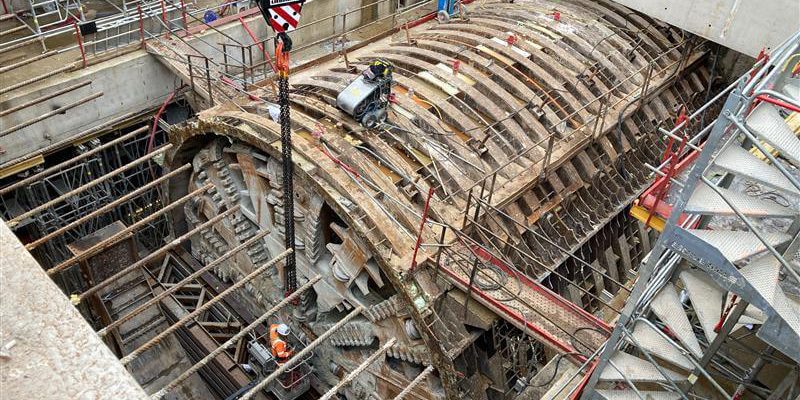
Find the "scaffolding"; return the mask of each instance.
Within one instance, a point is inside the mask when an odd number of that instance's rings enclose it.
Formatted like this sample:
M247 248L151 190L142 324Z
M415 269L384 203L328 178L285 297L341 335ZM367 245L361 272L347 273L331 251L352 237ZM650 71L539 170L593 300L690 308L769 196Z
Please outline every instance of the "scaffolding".
M118 220L130 225L145 218L161 207L162 201L161 187L149 183L157 176L161 175L161 166L152 160L154 156L160 155L162 151L146 154L148 140L160 147L167 139L161 129L143 134L147 127L117 131L118 138L104 142L99 139L92 139L76 146L64 162L46 168L0 190L3 217L20 236L33 239L26 246L45 268L51 268L72 256L66 245ZM136 233L136 239L147 248L152 248L171 232L164 218L149 222L146 227ZM137 164L131 164L136 160L142 160Z
M688 176L674 175L674 158L653 169L664 181L678 188L662 234L640 270L640 276L608 342L583 364L588 380L582 398L650 398L686 399L695 397L740 398L746 391L771 398L792 398L791 388L800 360L800 308L794 295L800 282L797 269L800 223L797 199L800 194L800 180L794 171L799 167L800 141L784 119L786 113L800 112L800 86L792 71L800 50L800 32L768 56L760 59L754 68L720 95L727 97L719 117L691 138L681 134L682 122L667 136L683 142L681 157L693 152ZM768 363L790 370L780 385L781 393L773 393L755 381L760 370ZM788 205L755 196L745 188L755 186L779 192ZM727 351L730 347L744 349L751 353L752 365L743 365ZM742 339L754 333L767 347L752 350ZM791 361L776 357L778 351ZM695 112L688 120L699 117Z

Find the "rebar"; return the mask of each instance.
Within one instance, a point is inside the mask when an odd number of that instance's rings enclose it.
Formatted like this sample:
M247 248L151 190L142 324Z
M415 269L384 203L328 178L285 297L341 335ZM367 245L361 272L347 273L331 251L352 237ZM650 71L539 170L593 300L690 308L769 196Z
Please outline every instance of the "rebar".
M4 94L28 85L45 79L58 74L64 72L71 70L75 68L75 64L73 63L54 70L30 79L0 89L0 94Z
M242 287L269 268L272 267L287 256L292 253L292 249L287 249L271 260L263 264L246 276L193 311L180 319L163 331L121 359L120 362L124 365L128 364L139 356L144 352L156 345L162 340L198 316L206 311L215 304L234 291Z
M329 400L343 387L348 384L373 363L374 363L377 358L381 356L393 346L397 341L396 337L391 339L377 351L371 355L355 369L346 376L338 383L322 396L319 400Z
M211 270L232 257L241 251L267 235L271 231L262 231L251 238L225 253L203 267L192 273L157 296L133 310L129 313L105 327L97 332L100 337L106 336L110 330L120 325L168 295L173 293L181 288L188 283L196 279L201 275Z
M186 195L172 203L117 233L107 239L103 240L80 254L72 257L69 259L48 270L47 273L51 276L60 272L79 262L87 259L92 256L97 254L102 250L115 243L124 236L131 233L177 207L196 196L212 188L214 184L208 184Z
M313 287L322 277L318 275L299 288L289 296L283 299L260 317L241 330L223 344L209 353L208 355L199 361L157 392L152 395L150 399L157 400L162 399L168 392L174 389L193 374L202 368L224 351L229 349L282 308L291 303L307 290Z
M364 306L360 305L339 321L333 326L325 332L272 373L252 388L239 399L244 400L251 400L255 394L262 390L268 385L282 374L288 369L295 366L295 364L301 360L316 347L332 335L352 319L361 314L364 310Z
M199 225L174 240L171 241L164 246L150 253L145 257L127 267L124 268L101 282L94 285L78 296L73 302L79 302L84 298L96 292L114 282L138 268L146 266L149 263L163 256L167 251L171 250L192 237L196 233L208 228L239 210L239 204ZM111 325L123 323L126 316L107 327L102 330L110 330ZM97 333L102 337L106 334ZM134 314L133 310L129 315Z
M43 102L51 99L60 95L77 89L93 83L89 80L82 82L76 84L65 87L56 91L34 99L13 107L10 107L1 111L0 112L0 117L13 113L20 110Z
M48 112L41 114L30 120L18 124L0 132L0 137L6 136L12 133L57 115L62 114L69 110L94 100L104 95L104 92L98 92Z
M79 187L61 195L22 214L8 221L8 227L13 228L23 220L84 191L102 183L111 177L121 173L147 161L158 155L162 154L174 146L171 144L167 144L133 161L99 177Z
M53 238L58 236L69 230L74 228L87 221L113 209L123 203L146 192L156 186L187 170L191 168L191 164L186 164L164 175L129 193L82 217L64 226L49 234L30 243L26 244L26 249L30 251Z
M433 372L434 368L432 365L430 365L412 380L393 400L402 400L420 383L429 375Z
M0 189L0 196L4 195L12 191L39 180L69 165L73 164L86 158L118 144L133 137L142 132L146 131L148 127L141 127L107 143L74 157L72 157L54 166L48 168L40 172L30 176L4 188Z

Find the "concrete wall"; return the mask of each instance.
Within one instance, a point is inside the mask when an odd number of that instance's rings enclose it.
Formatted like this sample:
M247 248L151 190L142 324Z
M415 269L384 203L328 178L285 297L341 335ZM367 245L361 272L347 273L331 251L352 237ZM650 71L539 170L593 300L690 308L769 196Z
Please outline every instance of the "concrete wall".
M618 3L693 33L755 58L762 48L769 50L776 47L791 35L800 29L800 1L796 0L646 0L612 0Z
M87 103L0 138L0 146L4 151L0 156L0 164L9 161L71 137L83 131L108 121L119 115L158 107L170 92L180 84L165 67L144 51L137 51L85 69L53 78L18 90L2 102L4 108L11 107L54 92L58 89L89 80L92 84L0 118L0 129L5 129L81 99L93 93L104 92L103 96Z
M88 80L93 83L77 90L0 118L0 130L4 130L97 92L104 92L102 97L72 109L61 115L57 115L6 136L0 137L0 165L75 136L81 132L125 114L158 108L169 94L182 83L153 56L143 51L138 50L72 73L61 74L0 96L0 106L7 108L30 101L64 87ZM224 61L219 43L233 43L237 41L246 45L254 42L237 20L217 28L225 34L209 29L189 40L198 50L218 63ZM301 25L313 22L333 14L356 9L375 0L315 0L305 6ZM296 31L292 36L297 47L334 34L334 24L331 20ZM271 37L261 15L257 13L245 20L258 38ZM375 8L374 13L363 11L364 17L383 16L393 12L394 1L385 1ZM362 24L361 13L352 13L347 19L348 29ZM341 32L341 25L337 25L336 32ZM3 82L4 86L16 82ZM320 52L309 52L311 56Z
M5 224L0 220L0 253L4 259L0 263L0 280L3 286L3 295L0 299L0 341L3 355L0 364L0 386L2 390L1 398L54 400L67 399L115 399L144 400L149 398L75 308Z

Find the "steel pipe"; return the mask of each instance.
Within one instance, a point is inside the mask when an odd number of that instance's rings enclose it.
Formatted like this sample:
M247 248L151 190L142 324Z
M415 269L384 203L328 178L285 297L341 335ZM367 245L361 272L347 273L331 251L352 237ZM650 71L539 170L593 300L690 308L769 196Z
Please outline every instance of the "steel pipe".
M211 352L164 387L152 395L151 399L158 400L163 398L167 393L175 388L215 358L224 351L232 347L249 333L263 323L282 308L291 303L303 293L309 289L323 277L317 275L290 295L282 300L261 316L246 327L241 330L223 344Z
M135 160L93 180L53 199L8 221L8 226L12 228L19 224L19 222L69 198L98 185L111 177L130 169L149 160L154 157L163 153L172 148L173 144L167 144Z

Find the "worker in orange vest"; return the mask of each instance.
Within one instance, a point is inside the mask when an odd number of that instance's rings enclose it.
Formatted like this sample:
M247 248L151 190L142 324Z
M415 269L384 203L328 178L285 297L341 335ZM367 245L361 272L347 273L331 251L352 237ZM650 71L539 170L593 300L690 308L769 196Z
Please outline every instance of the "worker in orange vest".
M278 364L280 365L286 362L294 353L289 349L289 345L286 341L290 331L288 325L282 323L280 324L272 324L270 327L270 343L272 354Z

